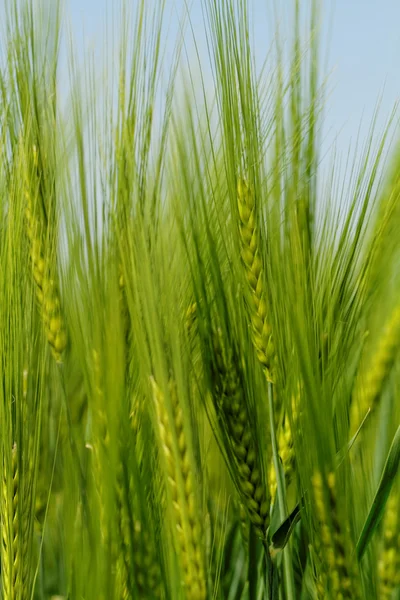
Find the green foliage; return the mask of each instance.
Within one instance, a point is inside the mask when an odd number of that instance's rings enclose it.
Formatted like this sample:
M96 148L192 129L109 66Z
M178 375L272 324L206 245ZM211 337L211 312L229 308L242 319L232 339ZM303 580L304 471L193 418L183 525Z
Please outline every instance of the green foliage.
M289 45L279 36L261 71L255 63L251 37L252 23L246 0L203 0L204 20L214 84L210 95L206 81L194 82L195 65L189 64L189 77L177 79L185 33L180 29L165 87L167 33L164 1L124 3L105 40L110 66L100 84L93 59L79 64L73 47L66 44L60 1L7 0L0 75L0 249L1 597L5 600L98 599L235 600L391 599L398 592L400 522L394 509L399 495L399 220L399 150L388 166L383 159L395 115L379 138L373 129L344 182L320 160L320 133L324 93L319 64L319 3L310 0L310 17L306 25L299 0L292 0L294 33Z

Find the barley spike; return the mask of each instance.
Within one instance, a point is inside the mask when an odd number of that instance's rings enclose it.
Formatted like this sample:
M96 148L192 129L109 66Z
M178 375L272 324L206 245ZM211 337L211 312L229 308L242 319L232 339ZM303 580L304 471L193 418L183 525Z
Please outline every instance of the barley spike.
M244 181L240 178L237 189L238 207L240 222L239 226L241 247L241 254L246 273L247 280L250 291L250 316L252 327L252 336L257 356L263 367L268 381L273 382L273 362L275 353L272 338L272 330L267 318L267 303L265 285L265 273L261 253L261 248L259 234L256 222L255 205L254 196L250 189Z
M167 480L170 492L175 519L176 528L175 532L187 596L194 600L204 600L206 596L206 590L201 543L201 526L196 508L196 500L194 486L194 475L191 468L191 462L186 439L183 416L174 382L170 380L169 393L171 404L171 418L168 413L164 395L152 377L151 380L154 400L156 407L159 436L167 474ZM176 445L174 444L172 431L175 433Z
M335 475L332 471L327 478L326 494L324 490L324 481L320 472L316 472L312 479L312 484L317 518L320 531L324 567L328 569L328 577L332 598L339 600L356 600L361 597L356 569L350 559L350 554L346 550L349 541L343 530L339 517L336 502Z
M243 390L239 374L235 365L235 361L227 359L223 351L222 346L217 335L214 335L214 352L216 359L216 368L214 374L214 400L217 409L226 424L227 436L230 441L231 450L236 466L240 499L246 510L258 536L262 539L266 539L269 522L269 503L262 477L258 456L243 396Z

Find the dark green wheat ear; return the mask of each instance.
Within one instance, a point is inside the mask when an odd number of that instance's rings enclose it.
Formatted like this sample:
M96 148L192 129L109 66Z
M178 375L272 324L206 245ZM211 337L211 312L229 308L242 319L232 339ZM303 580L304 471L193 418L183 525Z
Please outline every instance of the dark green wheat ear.
M383 539L380 546L380 554L378 564L379 585L378 587L381 600L391 600L394 591L400 584L400 524L399 499L398 489L392 491L386 506L383 522Z
M212 395L216 413L224 430L224 437L228 446L227 458L233 460L230 470L237 483L241 503L246 510L257 534L261 539L266 540L269 526L270 502L268 491L268 487L263 480L259 456L244 396L243 386L238 368L238 361L233 358L229 350L225 350L221 336L221 332L216 332L213 337L213 347L215 362L213 369L213 386Z

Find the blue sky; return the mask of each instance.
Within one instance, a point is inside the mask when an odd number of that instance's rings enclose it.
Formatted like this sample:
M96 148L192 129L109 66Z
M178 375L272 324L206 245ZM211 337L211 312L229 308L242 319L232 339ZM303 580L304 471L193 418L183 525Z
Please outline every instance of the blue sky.
M339 148L345 149L350 142L355 140L360 127L361 137L365 137L379 97L383 94L379 113L378 126L383 127L387 117L400 94L400 0L316 0L320 2L323 18L322 36L325 48L329 48L328 61L324 61L324 70L329 79L330 94L326 103L325 126L325 136L332 139L338 136ZM86 43L101 45L105 15L117 9L118 0L67 0L74 31L85 31ZM272 15L273 1L280 7L290 5L290 0L248 0L255 20L254 39L257 58L262 61L271 43L274 27ZM194 30L199 38L201 53L206 52L202 31L203 27L201 0L191 0L191 18ZM176 32L178 25L178 15L183 13L184 0L167 0L167 14L171 39ZM281 10L281 24L285 24L285 16ZM146 0L150 4L159 0Z

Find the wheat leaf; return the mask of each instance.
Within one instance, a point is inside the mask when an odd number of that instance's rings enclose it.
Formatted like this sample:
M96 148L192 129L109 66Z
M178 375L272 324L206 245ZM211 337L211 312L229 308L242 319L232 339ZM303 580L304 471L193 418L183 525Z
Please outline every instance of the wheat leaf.
M382 517L389 494L399 467L400 459L400 425L393 439L389 452L377 490L368 515L359 538L357 545L357 559L361 560L370 541Z

